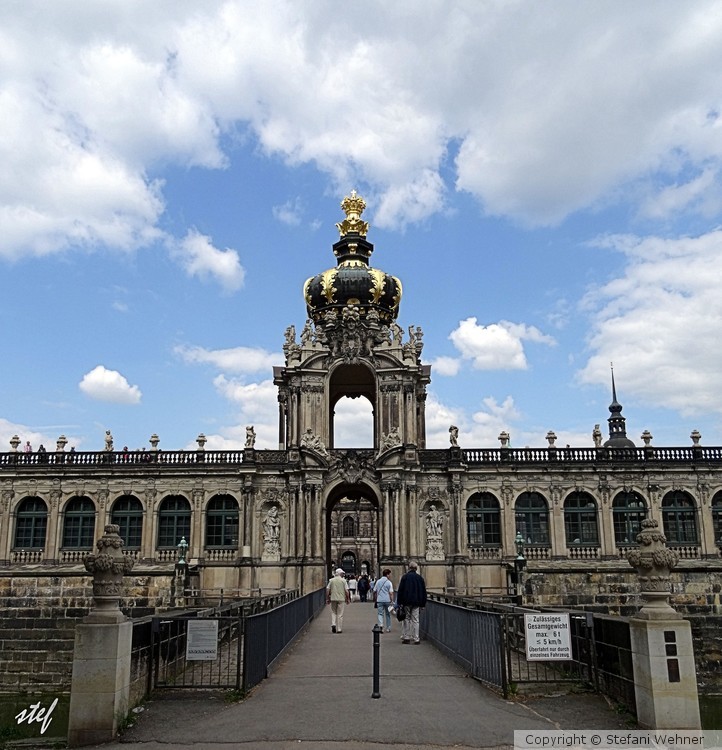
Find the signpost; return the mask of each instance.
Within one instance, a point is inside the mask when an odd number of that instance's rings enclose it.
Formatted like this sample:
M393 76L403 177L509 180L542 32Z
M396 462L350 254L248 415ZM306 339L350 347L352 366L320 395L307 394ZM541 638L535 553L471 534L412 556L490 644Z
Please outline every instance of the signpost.
M526 639L526 658L530 661L572 660L570 622L568 613L535 613L524 615L524 624Z

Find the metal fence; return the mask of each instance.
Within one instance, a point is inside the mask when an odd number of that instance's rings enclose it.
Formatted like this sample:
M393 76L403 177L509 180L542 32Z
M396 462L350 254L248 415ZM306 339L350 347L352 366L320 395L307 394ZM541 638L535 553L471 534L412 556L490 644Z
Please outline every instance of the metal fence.
M226 602L222 605L167 613L163 616L153 616L134 621L131 660L131 684L133 700L137 701L157 688L219 688L244 690L261 681L266 675L270 664L277 658L324 603L324 591L320 590L301 597L294 590L268 596ZM213 660L195 660L187 658L188 630L191 621L217 622L217 635Z
M636 714L629 619L580 611L548 608L535 610L472 598L436 594L430 596L421 624L425 637L477 679L499 690L507 697L513 685L541 683L574 683L583 684L614 699ZM540 612L565 613L569 615L571 659L545 661L527 658L527 638L524 615Z
M245 621L245 640L243 657L242 688L246 691L263 680L268 674L274 663L294 640L304 627L325 605L325 589L321 589L305 596L273 609L247 617Z

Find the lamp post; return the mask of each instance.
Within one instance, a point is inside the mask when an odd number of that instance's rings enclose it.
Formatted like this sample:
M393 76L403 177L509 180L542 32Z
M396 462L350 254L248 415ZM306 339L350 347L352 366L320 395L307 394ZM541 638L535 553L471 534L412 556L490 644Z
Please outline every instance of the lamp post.
M178 564L186 564L186 556L188 545L184 535L177 546L178 550Z
M524 545L525 541L520 531L517 531L515 539L515 544L517 555L514 561L516 592L516 602L518 605L522 605L523 590L522 587L522 572L526 565L526 559L524 556Z

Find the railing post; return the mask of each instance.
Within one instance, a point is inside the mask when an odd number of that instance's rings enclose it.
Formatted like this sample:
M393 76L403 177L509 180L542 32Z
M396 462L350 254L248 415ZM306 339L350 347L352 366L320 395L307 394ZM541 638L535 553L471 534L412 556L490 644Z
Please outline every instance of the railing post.
M376 699L380 698L380 687L379 683L380 667L380 635L383 629L377 624L372 628L373 636L373 687L372 698Z

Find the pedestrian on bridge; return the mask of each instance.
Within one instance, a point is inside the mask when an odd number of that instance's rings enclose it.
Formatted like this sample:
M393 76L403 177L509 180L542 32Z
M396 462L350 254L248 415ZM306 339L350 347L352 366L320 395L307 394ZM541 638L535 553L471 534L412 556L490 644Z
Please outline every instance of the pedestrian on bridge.
M427 596L424 578L418 573L418 565L415 561L411 561L408 566L408 572L404 574L400 580L397 593L397 605L403 605L406 610L406 616L402 623L402 643L407 644L412 642L417 645L420 643L419 628L419 620L420 610L426 606Z
M391 627L391 614L390 610L393 605L394 597L394 592L393 585L390 579L391 571L389 568L382 571L382 577L377 580L374 589L374 601L377 608L378 624L383 629L385 624L385 631L390 633Z
M330 579L327 586L326 595L326 601L331 607L331 629L332 633L341 633L343 626L343 618L345 606L350 600L348 583L345 578L345 574L343 568L337 568L335 572L335 576Z

